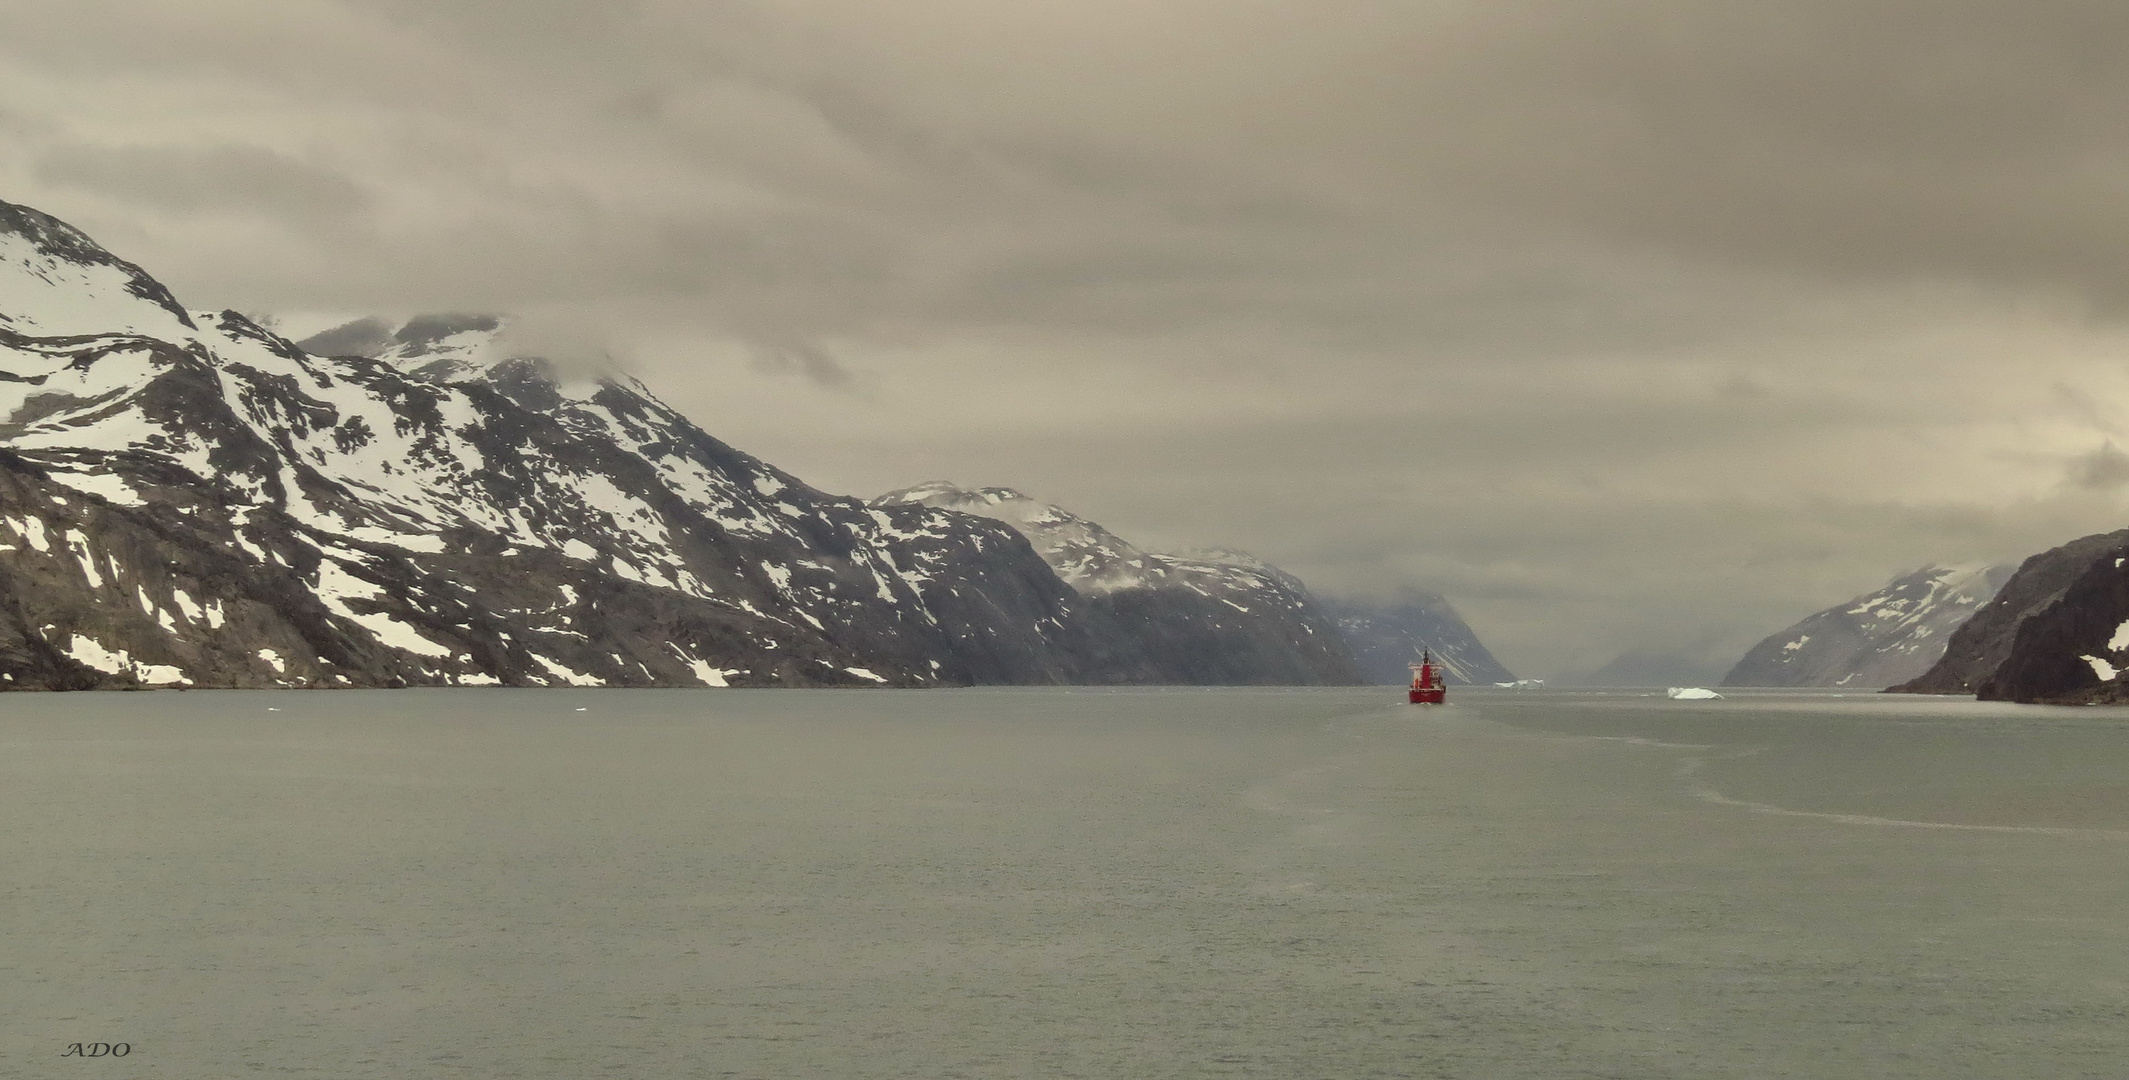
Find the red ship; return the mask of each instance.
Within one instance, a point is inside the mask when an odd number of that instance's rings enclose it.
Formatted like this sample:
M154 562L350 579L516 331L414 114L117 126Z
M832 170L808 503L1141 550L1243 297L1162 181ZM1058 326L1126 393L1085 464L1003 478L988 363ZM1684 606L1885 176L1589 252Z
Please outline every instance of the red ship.
M1431 662L1431 651L1426 651L1420 663L1411 665L1414 674L1409 693L1409 701L1413 704L1441 704L1445 702L1445 685L1441 671Z

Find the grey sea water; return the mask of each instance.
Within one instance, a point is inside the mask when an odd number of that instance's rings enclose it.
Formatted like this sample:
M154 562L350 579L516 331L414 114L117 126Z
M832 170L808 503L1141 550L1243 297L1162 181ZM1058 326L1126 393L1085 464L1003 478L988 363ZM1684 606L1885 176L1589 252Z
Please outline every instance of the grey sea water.
M1770 691L1699 703L1630 694L1458 691L1442 709L1409 708L1389 690L507 691L5 695L0 707L0 1074L12 1077L1619 1077L2118 1077L2129 1070L2129 713ZM125 1058L62 1057L73 1043L128 1043Z

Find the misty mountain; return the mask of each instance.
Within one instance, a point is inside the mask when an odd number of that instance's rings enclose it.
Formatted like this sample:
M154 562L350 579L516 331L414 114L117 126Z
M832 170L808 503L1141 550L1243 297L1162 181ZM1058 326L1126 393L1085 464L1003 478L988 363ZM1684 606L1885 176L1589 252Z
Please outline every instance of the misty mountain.
M919 506L974 515L1006 524L1025 537L1039 556L1081 597L1088 623L1108 664L1129 671L1135 663L1190 676L1172 681L1223 683L1359 683L1363 678L1334 623L1297 579L1242 552L1214 550L1177 554L1142 550L1086 518L1004 487L964 488L945 482L931 482L881 495L871 505L884 508Z
M1635 649L1625 652L1590 672L1558 675L1547 681L1554 686L1634 687L1707 686L1720 678L1724 669L1722 663L1703 656L1674 650L1652 649Z
M1921 676L1891 688L1892 692L1976 695L1982 699L2040 703L2129 702L2122 674L2129 660L2129 530L2084 537L2025 560L1991 599L1951 635L1943 656Z
M1817 613L1766 639L1747 652L1722 680L1725 686L1784 687L1884 687L1919 677L1944 654L1953 631L1996 595L2015 568L2006 566L1927 567L1896 578L1885 587Z
M1404 684L1413 678L1408 667L1428 651L1445 670L1445 680L1453 684L1482 684L1513 681L1516 677L1498 662L1451 604L1438 594L1409 590L1381 602L1341 599L1327 602L1326 607L1349 646L1365 678L1376 684Z
M57 219L0 202L0 551L0 684L14 687L528 685L928 686L946 683L1214 681L1225 660L1186 654L1199 628L1167 625L1161 610L1107 611L1061 580L1017 530L987 517L824 494L701 431L633 380L613 373L561 372L542 359L504 355L490 316L429 316L398 324L366 319L311 338L306 350L237 313L188 310L155 278Z

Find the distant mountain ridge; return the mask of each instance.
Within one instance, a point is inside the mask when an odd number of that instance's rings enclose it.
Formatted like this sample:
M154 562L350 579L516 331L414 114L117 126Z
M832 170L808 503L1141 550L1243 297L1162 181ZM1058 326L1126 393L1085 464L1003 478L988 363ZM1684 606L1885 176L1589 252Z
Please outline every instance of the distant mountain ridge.
M1886 586L1815 614L1769 637L1747 652L1722 680L1724 687L1885 687L1917 678L1943 655L1952 633L2000 591L2015 569L2009 565L1990 566L1929 566L1897 577Z
M1297 579L1244 553L1220 550L1175 554L1142 550L1091 521L1007 487L964 488L943 480L886 493L871 502L876 507L924 506L1001 521L1022 534L1058 577L1083 597L1093 622L1111 632L1116 648L1192 674L1192 681L1240 683L1359 683L1363 677L1335 624Z

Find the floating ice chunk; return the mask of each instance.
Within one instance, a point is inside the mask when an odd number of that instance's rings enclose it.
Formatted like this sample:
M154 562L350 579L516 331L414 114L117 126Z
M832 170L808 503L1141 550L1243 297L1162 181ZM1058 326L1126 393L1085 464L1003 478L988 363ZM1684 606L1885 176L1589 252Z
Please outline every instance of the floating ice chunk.
M1723 696L1710 689L1694 687L1669 687L1666 692L1669 698L1680 700L1698 700L1719 699Z

